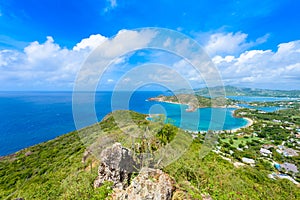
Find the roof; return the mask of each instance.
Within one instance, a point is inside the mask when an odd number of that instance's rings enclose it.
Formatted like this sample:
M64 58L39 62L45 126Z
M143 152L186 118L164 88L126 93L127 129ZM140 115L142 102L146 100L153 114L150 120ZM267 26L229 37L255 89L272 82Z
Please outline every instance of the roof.
M255 160L248 158L243 157L242 160L244 163L251 164L255 164Z
M298 156L297 150L296 152L295 150L291 148L288 148L284 150L284 154L287 156Z
M298 172L298 169L296 165L295 164L284 162L286 163L284 163L279 166L287 171L290 171L296 173Z
M260 151L261 154L271 154L272 152L267 149L261 148Z

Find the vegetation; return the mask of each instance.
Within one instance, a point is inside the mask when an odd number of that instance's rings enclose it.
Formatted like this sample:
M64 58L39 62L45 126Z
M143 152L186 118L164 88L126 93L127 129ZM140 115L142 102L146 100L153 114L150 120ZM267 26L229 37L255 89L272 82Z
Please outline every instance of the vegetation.
M245 134L242 136L235 133L224 132L219 135L218 144L223 152L228 154L232 151L232 159L239 161L244 157L256 159L255 167L246 166L237 168L230 162L213 152L204 157L199 155L205 136L200 134L192 143L187 142L191 135L169 124L165 124L160 120L151 122L145 119L146 115L128 111L117 111L105 117L102 122L85 128L77 132L72 132L50 141L27 148L12 155L0 158L0 199L13 199L17 198L32 199L105 199L112 192L111 183L107 182L99 188L94 188L93 183L97 175L99 146L106 145L113 141L119 141L125 146L134 150L137 157L142 153L151 151L159 155L161 147L173 145L173 149L185 153L178 159L162 169L169 174L177 181L175 194L178 199L202 199L201 194L209 194L214 199L300 199L300 189L289 180L282 179L274 180L267 177L275 170L268 160L259 158L259 150L262 144L268 143L270 139L280 140L287 140L291 137L286 130L274 125L274 134L267 134L267 140L262 140L263 135L253 136L254 132L263 134L267 132L273 132L268 127L277 123L270 124L269 119L284 120L288 117L300 115L291 110L284 110L274 113L260 113L254 110L243 109L236 112L236 116L246 116L255 120L254 126L241 130ZM270 149L273 153L273 159L279 162L287 161L295 163L299 166L299 157L284 157L275 153L275 149ZM93 151L92 155L83 160L85 150ZM176 141L183 141L187 144L181 150ZM172 157L172 152L165 151L166 159ZM277 138L275 132L282 131L282 138ZM131 121L126 121L125 115L131 116ZM293 122L297 126L298 118L296 117ZM262 129L264 123L268 124ZM243 148L243 152L237 149ZM248 150L243 147L248 146Z
M300 91L298 90L272 90L264 89L246 88L242 88L231 86L225 86L224 88L222 87L205 88L197 89L195 91L198 95L207 96L208 96L210 92L216 94L222 94L226 93L226 96L253 96L272 97L300 97ZM185 91L180 91L183 92Z
M212 107L216 107L233 106L237 101L229 99L223 97L219 97L211 98L198 95L188 94L178 94L174 96L169 96L159 95L158 97L150 98L150 100L175 103L185 104L189 106L188 110L192 111L196 109L197 108Z
M201 144L195 141L184 155L177 161L165 168L166 172L175 177L179 189L183 191L187 191L191 198L197 199L201 199L200 195L206 193L210 194L213 199L283 199L281 200L290 199L298 199L300 196L300 191L293 183L287 180L277 180L275 181L267 177L269 166L265 167L251 168L253 167L247 166L238 168L234 167L231 163L223 159L218 155L212 152L210 153L201 160L199 154L199 149L201 149Z

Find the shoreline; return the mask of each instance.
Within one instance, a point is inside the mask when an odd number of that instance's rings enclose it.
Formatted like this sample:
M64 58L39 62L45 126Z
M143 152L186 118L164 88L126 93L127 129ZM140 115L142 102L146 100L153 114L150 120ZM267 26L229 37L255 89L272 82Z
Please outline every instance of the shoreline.
M229 132L234 133L244 128L247 128L253 125L254 121L251 119L247 117L242 117L243 120L244 118L247 122L247 124L243 126L236 128L232 129L218 130L212 131L218 133L219 133L223 131L231 131ZM208 131L199 130L199 131L190 130L186 129L182 129L182 130L194 133L194 134L203 133L207 133ZM151 118L151 115L155 116L162 115L160 114L148 114L145 118L146 120L150 121L152 121L147 118Z
M246 120L247 122L247 124L243 126L237 128L222 130L216 130L213 132L219 133L223 131L229 131L233 133L239 131L241 129L249 127L253 125L254 121L252 119L245 117L241 117L241 118ZM232 106L227 106L205 107L197 108L195 109L208 108L231 108L238 109L242 107L235 105ZM180 103L178 102L167 101L163 101L155 99L153 99L149 101L153 101L166 103L180 105L184 105L188 106L190 105ZM206 133L209 131L198 130L198 131L183 129L184 131L188 131L196 134L201 133ZM144 119L151 121L147 118L151 118L151 114L147 114L149 115ZM231 111L234 118L239 118L235 116L234 115L234 111ZM159 114L152 114L153 115L161 115ZM149 100L148 98L147 100ZM189 112L188 110L187 112Z
M243 108L237 105L230 105L228 106L219 106L207 107L209 106L205 107L200 107L194 109L197 110L195 109L207 108L234 108L236 109ZM178 105L182 105L189 106L189 104L179 103L180 102L165 101L154 99L156 100L150 99L152 100L147 99L146 101L153 101L157 102L166 103Z
M235 132L236 132L241 129L243 128L247 128L253 125L254 121L251 119L247 117L241 117L247 121L247 124L243 126L238 128L233 129L229 130L234 133Z

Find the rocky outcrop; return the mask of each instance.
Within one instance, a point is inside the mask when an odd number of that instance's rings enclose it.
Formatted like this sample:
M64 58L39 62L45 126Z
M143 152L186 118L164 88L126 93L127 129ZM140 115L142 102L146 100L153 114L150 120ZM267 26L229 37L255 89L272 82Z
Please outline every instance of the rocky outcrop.
M102 151L100 156L101 160L101 163L98 169L98 176L94 183L94 187L100 187L103 183L105 181L112 181L114 185L114 188L117 188L121 190L127 187L129 184L130 179L133 172L137 172L137 170L139 167L134 161L131 155L131 151L129 149L125 148L119 143L115 143L115 144L110 147L109 147Z
M138 176L133 179L129 187L124 190L120 190L116 189L112 195L112 199L117 200L172 200L172 194L174 190L174 183L172 179L165 173L158 169L144 168L140 172Z
M113 181L113 186L114 192L112 195L112 199L119 200L171 200L174 189L174 182L169 175L158 169L146 168L142 168L138 175L134 179L130 180L133 173L138 171L139 167L132 157L129 149L125 148L119 143L115 143L115 144L107 148L101 152L101 163L98 169L98 176L94 183L94 187L99 187L106 181Z

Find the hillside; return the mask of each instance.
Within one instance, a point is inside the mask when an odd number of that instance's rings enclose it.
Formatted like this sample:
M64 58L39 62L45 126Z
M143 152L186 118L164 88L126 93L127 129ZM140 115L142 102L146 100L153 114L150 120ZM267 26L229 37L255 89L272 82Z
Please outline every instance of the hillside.
M292 97L296 98L300 97L300 90L274 90L266 89L246 88L242 88L231 86L225 86L224 88L220 87L216 87L210 88L203 88L195 89L195 93L202 96L209 96L209 91L213 92L215 94L222 94L224 93L223 89L225 88L225 92L226 96L254 96L273 97Z
M164 102L173 103L178 103L187 105L190 107L186 110L188 111L193 111L197 108L215 107L219 107L234 106L237 101L220 97L212 98L207 97L198 95L186 94L179 94L172 96L168 96L160 95L156 97L150 98L147 100L154 101Z
M115 122L112 115L108 115L101 123L84 128L78 132L72 132L50 141L33 146L20 151L13 155L0 158L0 199L14 199L18 198L31 199L105 199L111 191L109 183L95 189L93 183L97 175L97 170L99 163L95 157L91 156L85 162L81 162L86 148L82 141L86 144L95 142L99 136L112 136L117 140L122 142L126 147L126 135L124 135ZM269 172L267 168L244 166L246 167L235 168L233 164L223 159L212 151L202 159L199 155L199 151L202 146L203 138L197 138L190 146L181 158L162 169L176 180L176 190L172 199L202 199L201 194L208 194L214 199L299 199L300 195L299 188L288 180L273 180L266 177ZM118 111L119 115L130 114L134 123L139 125L139 127L147 126L153 131L160 131L156 128L158 123L150 122L145 120L145 115L128 111ZM134 128L125 125L126 130L134 132ZM79 135L86 136L83 140L79 139ZM99 133L99 124L104 132ZM180 131L176 134L185 134Z

